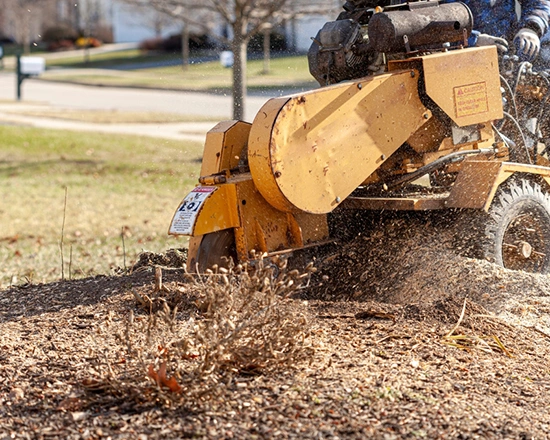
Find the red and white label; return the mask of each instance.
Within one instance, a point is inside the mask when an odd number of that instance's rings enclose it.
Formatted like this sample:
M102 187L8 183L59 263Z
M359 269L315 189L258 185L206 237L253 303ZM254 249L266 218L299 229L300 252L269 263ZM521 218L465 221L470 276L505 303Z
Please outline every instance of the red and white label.
M178 235L192 235L197 217L205 201L218 187L196 187L186 196L178 208L174 216L169 230L169 234Z

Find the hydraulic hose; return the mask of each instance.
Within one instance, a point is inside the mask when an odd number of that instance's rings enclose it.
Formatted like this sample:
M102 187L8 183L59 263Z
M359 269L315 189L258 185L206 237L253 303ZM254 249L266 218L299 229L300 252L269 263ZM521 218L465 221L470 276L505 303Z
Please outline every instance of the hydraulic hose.
M388 189L394 189L407 183L415 180L429 173L437 170L449 164L461 161L468 155L479 154L485 154L494 153L495 149L484 148L486 149L467 150L454 152L440 158L420 168L413 172L400 177L387 184Z

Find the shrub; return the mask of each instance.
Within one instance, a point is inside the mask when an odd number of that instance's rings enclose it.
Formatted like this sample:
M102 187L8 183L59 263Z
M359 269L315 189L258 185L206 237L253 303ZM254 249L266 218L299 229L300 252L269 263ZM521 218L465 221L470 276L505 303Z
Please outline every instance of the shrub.
M287 50L287 44L286 39L284 35L276 32L272 32L270 36L270 49L275 52L282 52ZM264 37L263 33L258 33L252 37L249 43L248 48L249 52L263 52L263 45Z
M46 29L42 35L43 41L50 43L63 41L64 40L74 41L78 38L78 34L74 29L67 25L56 25L50 27Z
M101 368L103 380L119 393L123 390L141 390L141 396L151 396L151 386L167 401L175 402L181 399L208 397L223 390L221 384L229 382L232 376L242 374L265 374L282 369L293 369L313 355L313 349L308 343L308 330L307 317L300 309L300 301L291 298L314 270L310 264L304 273L288 271L284 259L271 263L259 262L253 270L240 266L217 270L201 276L186 274L187 282L174 289L167 288L157 281L156 288L150 295L134 292L140 306L152 311L146 320L131 313L123 331L113 332L106 326L103 331L104 337L115 339L108 344L116 354L105 354ZM124 363L112 361L123 356ZM87 381L96 384L97 379Z
M138 47L142 50L151 51L180 52L182 49L182 39L181 34L174 34L164 38L154 38L145 40L140 43ZM189 47L191 51L206 50L213 49L215 45L208 35L195 35L191 34L189 38Z
M150 39L144 40L139 43L139 49L143 51L157 51L162 50L163 39L161 38L154 38Z
M75 43L71 40L60 40L58 41L49 43L47 47L48 52L49 51L54 51L71 50L75 48Z
M97 38L91 37L81 37L76 40L75 45L79 48L85 48L100 47L102 43Z

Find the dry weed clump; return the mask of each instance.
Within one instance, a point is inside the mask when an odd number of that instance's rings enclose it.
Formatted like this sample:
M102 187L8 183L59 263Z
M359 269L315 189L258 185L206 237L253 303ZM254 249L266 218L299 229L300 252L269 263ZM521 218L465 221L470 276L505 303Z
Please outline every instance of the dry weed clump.
M443 344L467 351L480 350L488 353L499 352L509 357L513 357L512 353L508 350L496 334L484 335L483 336L460 333L456 334L465 317L468 302L471 308L480 308L479 304L475 307L474 303L470 302L465 298L461 312L457 322L454 326L442 339ZM484 318L493 319L497 319L494 315L486 314L474 314L471 321L476 321ZM472 330L475 327L472 322L470 326ZM481 325L484 327L490 327L490 325Z
M141 391L142 397L150 395L161 396L170 402L192 398L194 402L223 391L236 375L263 374L283 369L293 369L313 355L313 349L308 342L308 320L294 295L307 281L314 270L310 264L304 272L287 270L285 259L267 263L261 259L253 269L242 265L219 268L202 275L186 274L186 282L170 287L163 285L156 298L162 305L146 316L130 313L124 324L115 332L109 330L110 325L104 326L103 335L112 339L114 349L102 356L102 380L109 383L110 388L119 392L125 390ZM175 296L179 295L178 306L172 306L161 298L164 294L173 305Z

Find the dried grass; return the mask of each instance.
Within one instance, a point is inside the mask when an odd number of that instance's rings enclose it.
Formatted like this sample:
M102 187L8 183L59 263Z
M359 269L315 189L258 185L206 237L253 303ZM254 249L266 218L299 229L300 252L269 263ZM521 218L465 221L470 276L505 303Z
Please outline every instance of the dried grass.
M499 352L504 354L509 357L513 357L509 350L505 347L498 336L494 335L484 336L460 334L454 334L460 326L465 317L467 303L467 299L464 299L463 306L458 320L454 327L442 338L442 343L453 347L468 351L475 349L481 350L487 353ZM477 314L476 318L482 318L483 316ZM490 314L488 317L491 318Z
M134 294L140 308L146 307L149 311L148 315L136 314L131 310L126 319L125 330L112 335L108 319L100 332L109 341L103 346L111 348L97 357L98 376L86 381L96 387L103 383L102 389L118 393L132 393L141 399L160 398L171 403L192 398L194 403L220 393L236 375L264 374L294 368L311 358L314 351L308 339L309 331L308 318L304 312L296 308L295 294L308 280L313 269L311 265L303 272L286 270L286 260L278 259L268 263L261 259L253 268L239 265L216 269L204 275L185 274L186 281L170 289L163 285L160 270L156 270L154 295Z

